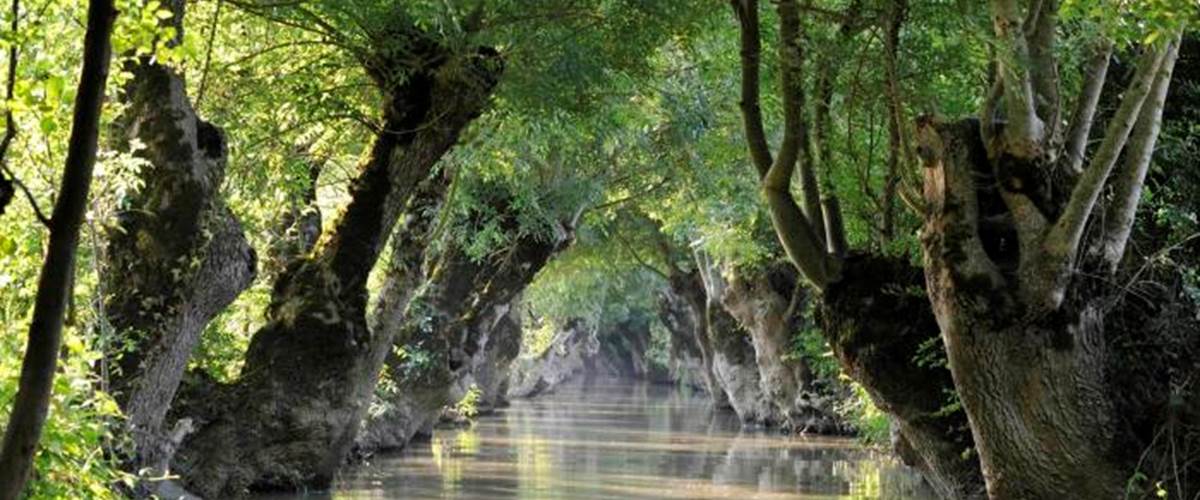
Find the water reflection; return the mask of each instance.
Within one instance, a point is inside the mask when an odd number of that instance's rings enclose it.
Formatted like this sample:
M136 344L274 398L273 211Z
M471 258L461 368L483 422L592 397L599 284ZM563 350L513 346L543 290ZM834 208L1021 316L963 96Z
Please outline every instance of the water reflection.
M438 431L430 442L414 444L400 454L375 458L372 463L346 471L338 481L332 497L342 499L409 498L516 499L561 499L663 498L668 499L730 498L753 499L795 498L834 499L929 498L915 477L890 462L845 440L785 436L769 433L742 432L732 413L710 411L705 397L669 387L595 381L570 384L549 395L530 401L520 401L466 430Z

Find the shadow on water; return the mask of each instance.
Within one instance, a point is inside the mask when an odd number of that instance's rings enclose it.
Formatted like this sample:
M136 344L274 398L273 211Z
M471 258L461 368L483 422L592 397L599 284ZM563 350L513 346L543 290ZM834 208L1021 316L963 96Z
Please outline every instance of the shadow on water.
M383 498L538 499L585 499L640 498L689 499L726 498L753 499L919 499L932 498L916 476L882 455L861 448L852 440L782 435L769 432L742 431L733 413L711 410L705 395L671 387L619 381L591 381L566 384L551 394L531 400L522 400L481 419L470 429L437 431L429 442L415 443L398 454L375 457L370 463L346 470L336 482L334 492L308 498L367 499Z

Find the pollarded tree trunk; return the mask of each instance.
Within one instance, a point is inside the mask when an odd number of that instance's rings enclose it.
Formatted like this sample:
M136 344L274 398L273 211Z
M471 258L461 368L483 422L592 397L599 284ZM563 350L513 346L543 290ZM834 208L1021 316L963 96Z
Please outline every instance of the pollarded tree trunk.
M514 239L510 247L478 262L465 254L463 248L450 243L435 263L428 263L428 280L401 313L383 306L379 307L373 322L376 337L392 339L392 344L404 351L404 357L388 348L382 384L375 401L376 409L364 423L365 431L357 443L360 452L402 447L417 433L428 428L440 414L443 407L456 401L466 389L463 385L474 368L492 355L489 350L511 341L512 327L508 313L514 301L553 256L571 243L573 229L564 223L556 237L544 238L534 235L522 235ZM510 213L510 200L500 199L492 202L494 214ZM400 275L390 275L384 290L405 288L396 281L408 279ZM506 217L503 226L514 234L518 232L515 217ZM505 363L502 356L496 362Z
M446 250L437 261L428 264L430 276L411 299L402 314L377 317L374 322L376 333L393 338L386 356L380 386L376 389L372 411L363 423L363 431L356 444L357 451L363 453L404 447L418 432L428 431L435 422L443 407L453 402L452 390L457 377L451 358L461 361L461 353L457 356L451 351L461 347L455 344L451 330L469 306L470 295L478 289L476 279L482 275L482 264L473 261L455 246ZM403 277L389 277L385 289L391 288L390 283ZM376 315L387 313L381 309Z
M658 319L669 333L670 353L669 377L671 382L683 386L693 387L708 392L714 390L715 384L711 372L711 360L697 340L696 332L698 328L696 316L686 300L668 287L661 291L657 303Z
M522 324L520 310L521 301L519 297L502 307L493 307L491 314L495 318L484 320L493 325L488 331L488 338L483 349L472 358L468 377L459 384L468 387L474 385L480 391L476 409L482 414L507 405L507 396L510 370L513 363L520 353L522 340Z
M722 300L723 305L749 333L753 343L763 391L785 418L784 427L800 432L835 433L840 431L839 418L834 414L833 401L818 394L813 374L805 359L790 355L793 340L801 326L804 289L799 288L798 276L791 264L781 263L759 271L741 270L728 270L731 277Z
M364 380L379 380L387 358L395 353L395 337L409 310L409 306L429 273L424 267L426 263L426 249L435 230L451 180L444 170L433 175L421 183L405 210L402 225L391 240L391 255L385 281L378 295L374 311L369 319L372 336L367 348L369 360L365 367L372 371L361 376ZM351 418L361 426L355 442L356 453L368 453L374 449L389 446L376 444L387 438L380 437L378 427L370 423L378 417L375 401L381 388L375 385L371 404L360 406L358 415ZM389 430L386 436L397 435Z
M1139 453L1119 445L1117 403L1121 397L1107 373L1114 362L1104 319L1113 314L1110 286L1102 284L1119 269L1161 123L1162 112L1180 44L1179 36L1142 49L1138 66L1106 126L1104 137L1084 167L1084 146L1067 147L1069 156L1060 160L1056 138L1059 126L1053 50L1055 1L1022 23L1015 1L992 0L997 33L1013 56L1033 58L1029 66L1003 67L980 121L968 120L950 123L924 118L919 124L927 206L922 237L928 286L957 387L970 421L989 495L994 498L1113 498L1123 494ZM1087 141L1098 97L1086 94L1079 98L1070 141ZM1102 76L1109 57L1103 50L1088 72ZM1099 221L1092 232L1086 231L1094 214ZM1084 92L1100 92L1100 85L1087 85ZM1006 122L997 121L994 113L1004 113ZM998 64L1014 64L1005 56Z
M636 313L615 323L602 325L599 332L600 350L594 360L594 364L603 375L619 378L642 380L651 380L651 370L647 356L650 340L650 318Z
M673 271L669 278L669 288L672 295L681 299L678 305L690 320L692 328L687 334L691 336L701 355L702 375L714 408L730 408L729 397L716 375L714 365L715 354L712 339L709 333L708 302L704 284L699 271Z
M518 361L517 370L511 372L508 395L517 398L532 397L552 389L558 385L584 372L599 349L595 330L581 319L569 319L555 335L546 350L527 362Z
M383 122L368 160L351 186L350 201L336 224L309 257L290 266L277 281L268 313L269 322L253 336L240 379L214 397L199 431L184 443L177 462L189 488L211 498L242 495L248 488L275 489L327 486L353 443L361 415L376 381L368 376L377 372L370 348L373 335L366 323L367 279L402 211L441 157L456 143L460 134L484 109L501 70L497 52L482 48L466 54L455 54L415 28L401 28L389 33L386 53L364 57L364 65L383 92ZM405 44L405 50L394 51L396 43Z
M1034 314L1004 285L1005 277L993 267L991 258L1001 259L990 229L978 223L1005 206L987 198L996 196L992 188L974 179L986 179L991 171L976 121L969 120L946 124L925 124L926 200L929 204L923 240L930 294L963 406L967 409L991 498L1009 499L1090 498L1119 498L1129 475L1120 462L1115 437L1114 404L1107 389L1105 372L1109 354L1101 312L1085 297L1069 300L1052 314Z
M192 353L208 323L250 285L255 274L255 257L235 216L228 209L220 192L228 153L223 131L199 118L188 99L183 78L167 67L144 59L132 67L133 78L124 91L128 108L120 124L121 142L126 145L136 141L144 146L133 153L147 163L139 175L143 187L122 202L115 226L108 231L101 276L108 319L117 336L106 355L111 359L111 389L128 419L125 423L135 442L134 470L149 468L150 476L164 475L175 443L167 442L164 421ZM174 25L180 30L183 14L183 2L174 2Z
M753 344L749 334L725 308L720 302L720 297L724 296L728 285L718 266L704 255L698 255L697 261L703 281L706 300L704 311L706 330L713 353L713 370L716 379L728 396L730 404L743 422L752 425L777 425L783 421L783 417L767 395L763 392Z
M848 256L837 200L831 193L820 214L802 209L791 194L792 179L799 167L802 179L811 176L812 163L798 152L805 146L804 79L804 52L798 42L803 29L799 4L794 0L778 0L775 4L779 19L778 57L784 120L784 134L776 155L768 145L759 101L761 42L758 0L731 0L741 33L742 109L749 151L769 207L775 232L790 261L812 286L821 292L819 308L825 335L845 371L868 391L876 405L898 421L901 439L898 445L906 461L918 468L944 498L980 497L982 480L970 454L971 441L963 430L963 417L945 409L954 387L945 371L916 364L916 357L931 340L936 343L936 331L927 300L920 296L919 276L902 262L876 256ZM821 218L832 222L819 231Z

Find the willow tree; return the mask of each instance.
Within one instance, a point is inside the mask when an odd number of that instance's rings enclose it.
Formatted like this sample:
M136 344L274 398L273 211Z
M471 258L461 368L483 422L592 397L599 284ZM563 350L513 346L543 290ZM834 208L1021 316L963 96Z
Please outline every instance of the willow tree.
M114 227L110 228L102 275L108 319L119 337L109 355L113 360L111 389L121 404L136 446L133 469L151 469L153 475L165 475L173 446L162 427L195 347L208 323L250 285L255 273L255 258L238 221L226 205L221 193L228 153L227 141L221 129L201 119L193 108L182 76L164 63L144 55L126 65L133 76L123 91L127 107L116 129L118 146L145 161L147 166L139 172L140 187L123 200ZM176 35L168 43L176 46L183 37L184 2L172 2L163 22Z
M941 330L956 385L969 418L991 498L1119 497L1132 473L1133 456L1115 447L1116 399L1106 372L1113 359L1105 329L1111 294L1118 293L1093 276L1114 276L1120 269L1161 124L1163 107L1181 41L1174 28L1157 42L1139 48L1137 68L1095 150L1085 158L1080 142L1088 142L1111 41L1100 40L1083 94L1078 97L1069 122L1064 122L1056 53L1057 1L1041 2L1023 12L1014 1L993 0L991 6L997 40L997 76L978 120L947 123L932 118L920 122L920 152L925 168L925 226L922 240L929 294ZM1009 249L988 240L984 222L1001 218L1003 230L1015 233L1016 245Z
M888 288L903 291L921 287L920 271L902 259L864 252L848 253L837 194L828 191L823 204L812 152L806 108L807 91L802 73L806 59L799 5L791 1L779 1L778 74L784 129L777 153L770 148L760 101L762 44L759 6L757 0L731 0L740 27L741 89L741 111L746 141L777 236L789 260L819 293L822 329L844 371L865 387L877 406L894 417L898 425L900 454L923 474L941 495L948 498L977 496L982 484L976 461L967 452L971 444L963 413L944 411L946 391L954 389L949 374L936 368L911 362L938 332L925 297L908 293L880 293ZM798 204L790 190L798 166L803 202Z
M503 66L496 51L486 46L454 51L439 38L415 26L403 13L393 11L368 34L375 42L360 55L363 66L381 95L381 118L373 146L350 189L350 202L310 254L289 266L276 282L266 324L252 339L240 380L221 392L218 408L181 450L181 467L191 488L210 496L238 495L250 486L283 488L328 485L353 442L361 406L367 403L378 367L373 366L370 345L387 340L375 338L367 325L367 279L401 214L420 182L431 175L434 165L456 142L467 125L484 111Z
M1083 70L1086 82L1072 100L1060 79L1059 3L1053 0L1024 3L1008 0L991 0L994 74L977 117L956 122L928 116L918 120L918 152L924 167L924 226L921 235L928 300L903 300L879 290L889 281L907 274L909 286L921 284L900 260L844 253L835 193L820 191L809 156L805 112L803 24L797 1L778 1L780 90L784 117L784 136L776 155L769 148L759 103L760 25L757 1L732 0L742 33L742 107L747 141L778 236L792 262L822 295L827 334L845 368L896 418L921 469L944 497L974 496L980 471L991 498L1113 498L1121 494L1142 450L1119 447L1117 409L1123 387L1108 375L1119 362L1104 323L1122 291L1108 285L1121 270L1135 213L1160 126L1163 105L1179 46L1179 17L1163 16L1153 19L1158 41L1124 49L1137 57L1137 67L1094 148L1088 148L1114 41L1102 34L1088 41L1094 53ZM953 423L921 402L948 386L949 379L911 367L912 344L904 340L913 326L940 331L953 381L967 415L970 437L954 436ZM803 201L798 204L790 191L797 164ZM972 446L980 468L960 457ZM1133 411L1165 413L1163 407L1148 404ZM847 299L854 298L860 307L845 307ZM855 320L864 312L877 318ZM930 302L936 326L928 320ZM899 360L880 359L881 351Z

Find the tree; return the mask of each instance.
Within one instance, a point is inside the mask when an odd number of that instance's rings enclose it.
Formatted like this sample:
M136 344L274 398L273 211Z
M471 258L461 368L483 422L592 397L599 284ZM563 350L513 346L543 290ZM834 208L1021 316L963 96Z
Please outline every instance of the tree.
M790 261L819 293L822 329L844 371L865 387L877 406L896 418L902 439L900 454L921 471L943 498L978 496L981 483L974 460L965 451L971 447L969 437L963 435L963 414L943 411L945 392L954 388L944 371L913 364L921 346L937 333L924 298L909 293L920 274L903 260L871 255L848 255L836 193L828 193L824 204L820 202L821 194L809 149L802 71L806 61L801 42L803 35L799 7L795 2L784 0L777 4L780 29L778 44L779 83L784 119L784 135L777 155L771 152L766 135L760 101L761 30L757 0L731 0L740 27L741 63L741 108L747 144L778 239ZM797 204L791 193L792 179L798 164L805 208ZM879 293L891 287L900 293Z
M108 246L103 256L102 277L108 319L119 337L110 354L114 367L110 386L121 405L136 446L133 470L149 469L151 476L165 475L176 443L171 443L163 424L203 329L253 281L256 260L238 221L226 205L221 192L229 150L222 130L198 117L187 94L185 82L176 70L148 55L126 64L133 76L123 91L127 106L117 127L119 147L147 163L139 172L140 188L120 201L115 225L107 231ZM183 36L185 2L172 2L163 23L176 35L167 45L177 45Z
M6 500L19 498L28 478L46 416L60 347L65 311L72 290L75 255L97 153L100 117L111 58L111 37L116 11L111 0L94 0L89 2L83 62L76 100L71 136L60 192L51 217L49 245L43 265L22 371L20 388L14 404L0 453L0 497Z
M1105 371L1112 359L1105 332L1106 296L1113 292L1088 276L1113 276L1124 254L1146 169L1160 128L1163 105L1180 44L1174 29L1160 43L1143 46L1136 72L1109 122L1102 140L1082 171L1074 155L1060 153L1061 112L1055 51L1057 2L1046 2L1022 16L1014 1L991 1L997 39L1002 41L996 81L978 121L946 123L925 119L920 125L921 154L925 167L925 225L923 243L930 298L942 333L956 385L970 420L989 494L992 498L1056 498L1073 495L1100 498L1120 495L1131 472L1130 457L1112 451L1116 393L1106 385ZM1002 251L987 239L983 223L997 216L1009 219L1005 229L1015 232L1015 250ZM1071 127L1088 129L1094 117L1094 98L1083 95ZM1106 186L1112 189L1107 211L1096 215L1102 229L1090 238L1084 233ZM1054 190L1054 179L1066 179L1066 189ZM998 181L994 186L977 180L982 175ZM1088 132L1071 135L1087 140Z
M1096 51L1068 133L1064 128L1058 58L1058 1L1035 2L1027 9L1007 0L991 1L995 75L977 120L950 122L928 116L918 122L918 151L925 167L923 248L926 284L957 391L970 422L971 440L954 437L952 421L930 427L929 396L917 390L917 370L892 362L909 387L895 386L879 376L888 364L863 363L864 344L891 342L891 355L909 359L915 345L870 327L870 323L890 316L876 306L889 303L878 290L881 277L911 275L902 264L871 256L845 256L837 229L841 216L835 203L816 203L820 194L805 150L803 25L796 1L778 1L780 90L784 113L784 138L776 157L769 151L759 106L760 23L757 1L732 1L742 35L742 106L747 140L777 234L792 262L824 297L826 333L848 372L869 390L880 406L898 418L909 446L924 459L923 470L945 497L973 495L971 463L953 460L953 451L973 442L991 498L1107 498L1119 495L1137 457L1115 451L1113 410L1120 389L1105 376L1114 361L1102 318L1114 292L1087 276L1111 276L1119 268L1160 121L1164 99L1178 49L1178 27L1168 24L1158 42L1141 47L1138 67L1090 161L1083 158L1097 103L1112 40L1093 40ZM857 295L871 300L870 320L853 321L849 316L865 311L843 303ZM791 181L798 162L803 202L798 205L791 193ZM1085 238L1088 222L1095 212L1100 230ZM946 389L948 380L933 378L925 387ZM1110 191L1105 209L1097 209L1106 185ZM921 301L910 301L910 308L926 310Z
M394 24L370 35L378 38L374 52L363 53L362 64L383 95L382 123L369 157L351 187L350 202L331 230L306 258L293 264L277 279L268 315L271 321L252 338L241 379L221 392L218 413L206 413L204 426L184 443L179 464L191 488L209 496L239 495L246 487L298 488L327 486L354 441L355 431L380 367L370 355L372 343L390 344L390 340L369 330L366 323L367 278L408 201L439 159L456 143L460 134L485 108L502 69L499 54L486 46L456 53L399 15Z

